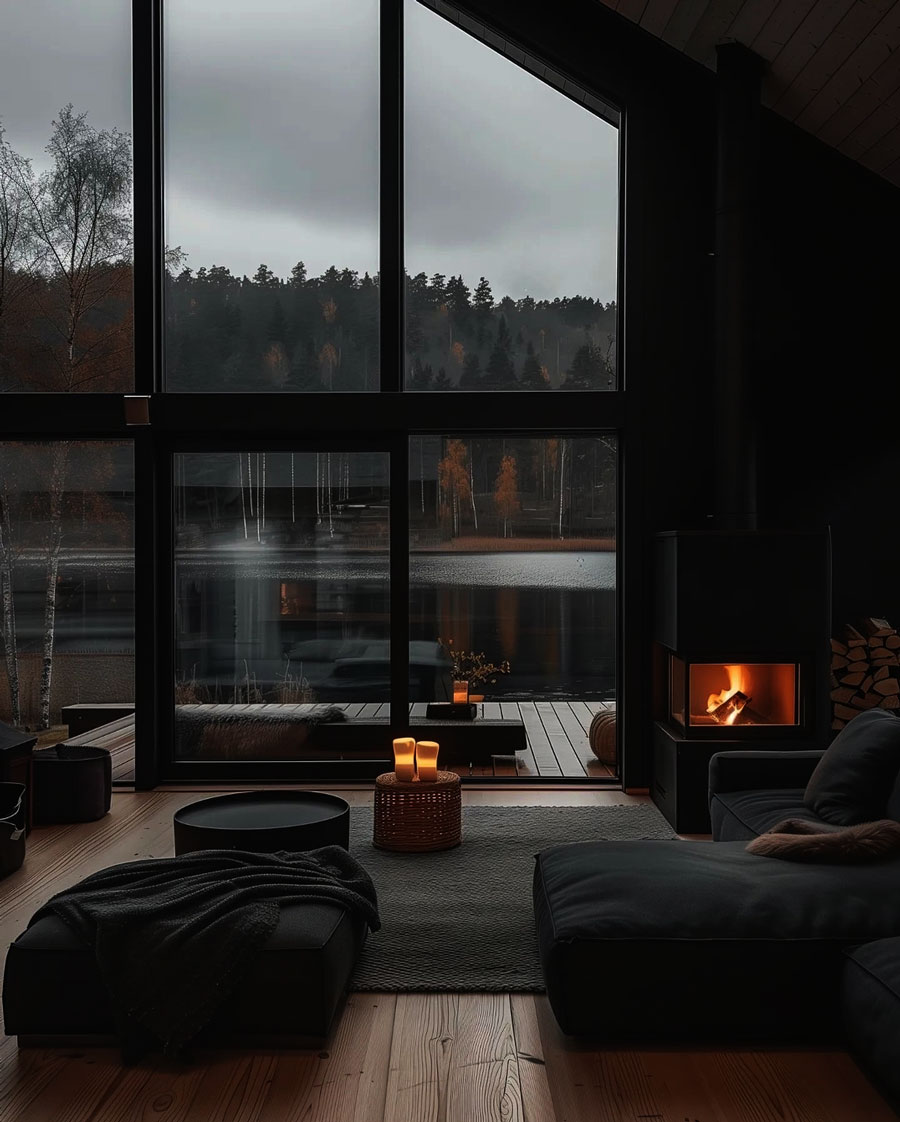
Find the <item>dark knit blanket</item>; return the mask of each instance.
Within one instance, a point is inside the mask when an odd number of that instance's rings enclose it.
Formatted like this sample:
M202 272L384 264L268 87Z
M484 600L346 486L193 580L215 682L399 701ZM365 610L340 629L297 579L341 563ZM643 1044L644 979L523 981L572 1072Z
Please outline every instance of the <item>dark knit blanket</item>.
M244 976L254 954L277 926L281 906L301 901L338 904L361 915L372 932L380 928L376 891L369 875L347 851L336 845L305 852L258 853L232 850L202 850L171 858L148 859L111 866L56 894L32 916L29 926L48 913L59 915L95 952L101 976L108 989L116 1018L125 1062L134 1062L144 1052L161 1048L165 1055L177 1056L210 1021Z

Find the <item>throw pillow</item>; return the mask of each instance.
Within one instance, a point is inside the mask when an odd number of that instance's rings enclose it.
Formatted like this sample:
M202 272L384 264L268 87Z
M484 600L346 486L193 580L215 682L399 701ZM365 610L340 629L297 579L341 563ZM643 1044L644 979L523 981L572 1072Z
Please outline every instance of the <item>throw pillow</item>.
M886 710L874 708L862 711L841 730L824 753L809 779L804 795L803 804L825 821L841 827L884 818L888 798L900 768L900 718Z

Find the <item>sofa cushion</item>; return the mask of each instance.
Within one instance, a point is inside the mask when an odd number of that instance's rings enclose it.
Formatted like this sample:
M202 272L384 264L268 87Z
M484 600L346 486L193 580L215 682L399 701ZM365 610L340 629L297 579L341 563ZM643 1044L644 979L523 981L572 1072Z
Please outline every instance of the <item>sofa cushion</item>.
M769 830L772 826L787 818L797 818L817 823L821 820L803 804L803 788L791 788L724 792L713 795L710 805L712 837L717 841L750 840Z
M878 864L855 866L794 864L747 854L744 842L667 841L571 842L538 853L532 889L540 956L550 1004L564 1033L597 1035L607 1040L685 1039L715 1041L836 1040L840 1037L839 993L845 946L900 933L900 893L885 888L900 883L900 858Z
M900 937L889 937L846 949L841 991L842 1012L848 1050L872 1082L890 1102L894 1110L900 1113L900 1068L896 1062L900 1050Z
M860 712L842 729L827 749L811 775L803 799L805 805L825 821L841 827L884 817L888 798L900 768L900 719L888 710L874 708Z

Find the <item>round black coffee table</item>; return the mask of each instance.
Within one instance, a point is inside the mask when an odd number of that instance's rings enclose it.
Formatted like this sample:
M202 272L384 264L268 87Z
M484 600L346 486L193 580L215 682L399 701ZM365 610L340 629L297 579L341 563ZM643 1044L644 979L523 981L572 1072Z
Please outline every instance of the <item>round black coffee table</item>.
M203 849L236 849L256 852L303 851L334 844L349 848L349 803L337 796L317 791L264 790L233 793L209 798L183 806L174 815L175 855Z

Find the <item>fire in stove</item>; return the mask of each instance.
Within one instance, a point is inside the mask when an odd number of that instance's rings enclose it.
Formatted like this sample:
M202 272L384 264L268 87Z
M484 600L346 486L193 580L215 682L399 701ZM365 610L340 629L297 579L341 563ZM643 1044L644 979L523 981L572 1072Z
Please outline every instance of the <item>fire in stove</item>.
M797 726L799 722L798 687L798 664L791 662L766 663L712 662L693 662L672 656L670 717L685 728L720 727Z
M752 710L748 710L748 704L752 699L744 690L749 676L745 672L746 668L740 664L723 666L730 682L724 691L708 694L706 711L717 724L730 725L738 723L756 723Z

